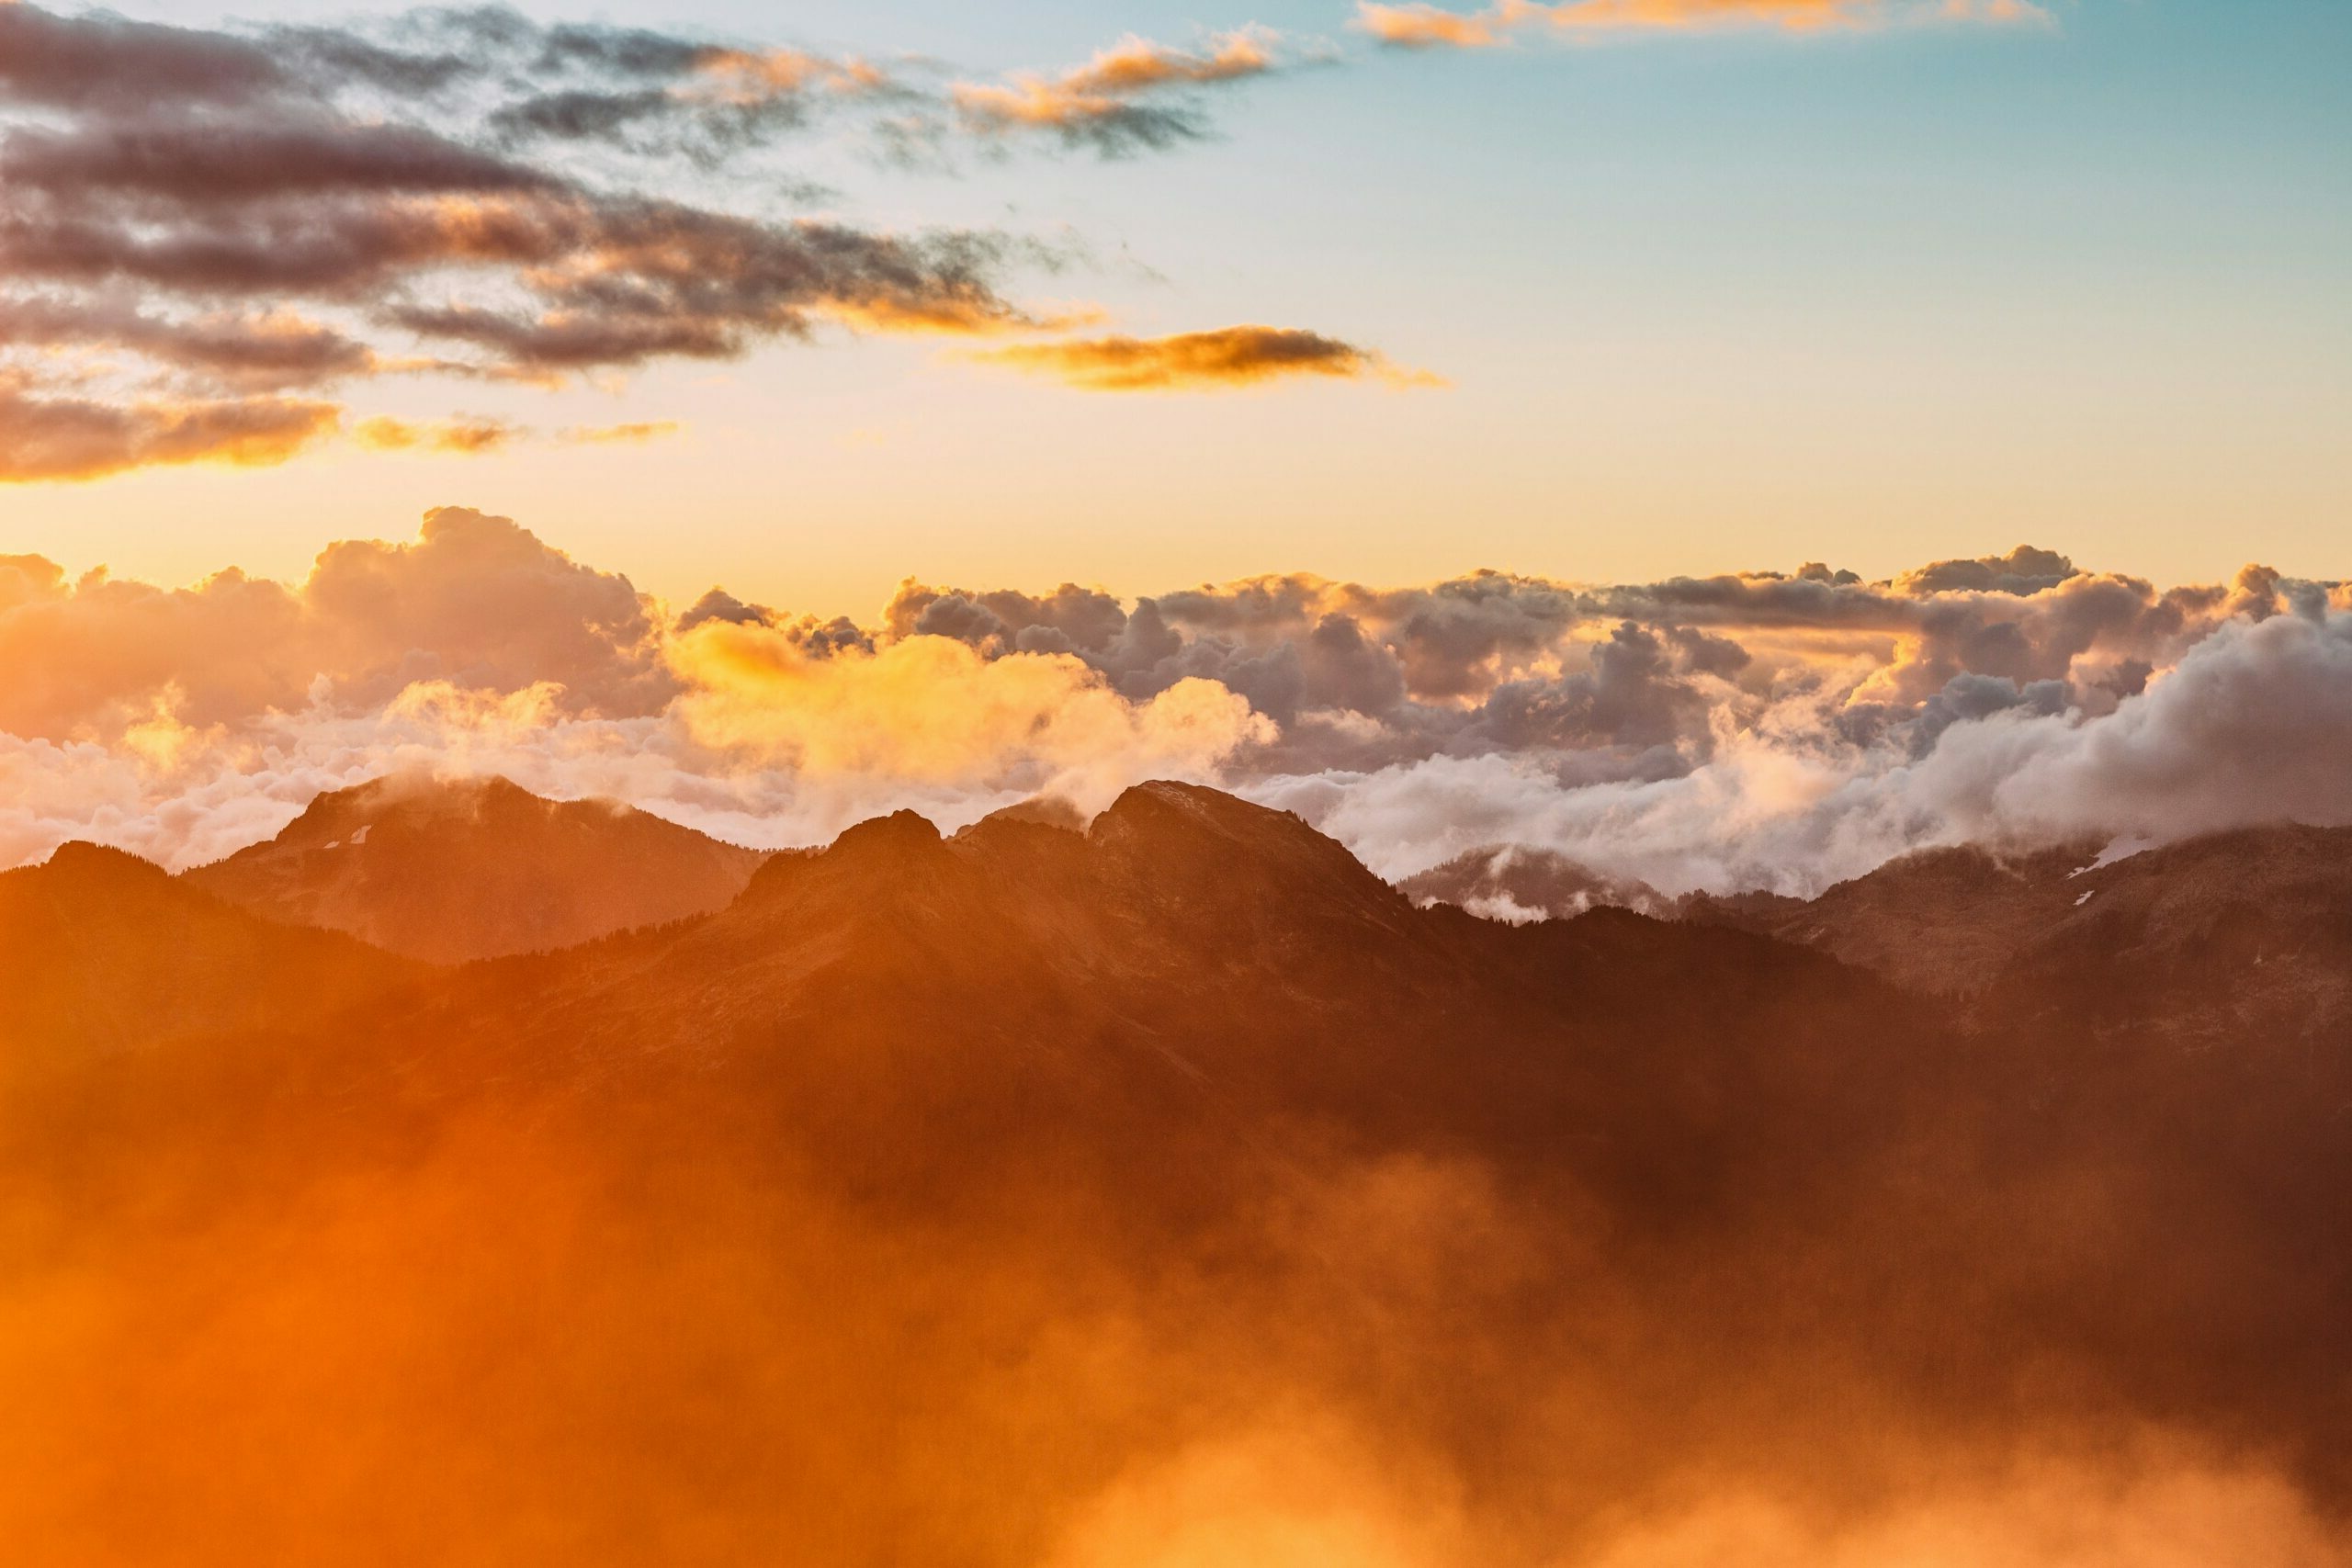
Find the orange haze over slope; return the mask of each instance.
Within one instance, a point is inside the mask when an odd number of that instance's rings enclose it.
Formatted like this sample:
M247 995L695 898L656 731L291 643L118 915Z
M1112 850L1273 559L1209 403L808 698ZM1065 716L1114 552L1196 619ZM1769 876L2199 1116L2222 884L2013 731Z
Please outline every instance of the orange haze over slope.
M2030 1564L2345 1562L2347 1276L2352 1077L2341 1031L2282 1034L2261 1006L2215 1007L2195 1040L2163 1032L2142 1000L2059 948L1970 1017L1816 953L1743 931L1611 911L1516 929L1414 904L1297 819L1192 785L1133 788L1089 826L1016 813L946 839L907 813L763 866L721 912L562 952L432 972L233 910L182 880L86 850L0 878L0 940L20 984L0 1009L8 1089L0 1102L0 1532L27 1562L1189 1565ZM2220 953L2200 981L2260 1003L2275 967L2267 946ZM2312 947L2341 934L2289 906L2278 939ZM2265 897L2259 855L2231 897Z

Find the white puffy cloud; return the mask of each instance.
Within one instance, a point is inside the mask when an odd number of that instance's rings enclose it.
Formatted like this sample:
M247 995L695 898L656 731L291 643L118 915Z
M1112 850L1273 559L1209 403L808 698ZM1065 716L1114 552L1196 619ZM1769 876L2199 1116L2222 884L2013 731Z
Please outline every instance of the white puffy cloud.
M1068 584L1049 595L906 586L875 624L783 615L716 590L680 614L501 518L453 507L432 513L415 541L334 544L299 585L226 572L183 591L63 573L39 557L0 559L0 865L39 858L66 838L96 838L183 866L271 834L314 794L400 767L505 775L548 795L612 795L747 844L818 842L862 816L907 806L951 828L1037 792L1099 808L1127 784L1161 775L1216 784L1300 811L1390 876L1407 876L1475 848L1523 843L1662 889L1812 891L1917 846L1975 840L2171 836L2258 820L2352 821L2352 592L2250 568L2232 585L2160 590L2036 550L1933 565L1876 585L1831 570L1589 586L1488 573L1400 590L1285 576L1130 600Z
M1950 724L1923 756L1886 741L1860 745L1840 738L1826 705L1804 699L1780 705L1753 726L1724 730L1709 760L1676 777L1591 781L1573 776L1574 755L1535 751L1418 761L1367 773L1275 776L1247 786L1253 797L1300 812L1392 878L1408 875L1484 844L1516 843L1553 850L1601 872L1642 880L1668 893L1764 888L1807 896L1913 848L1968 841L2034 843L2098 836L2162 840L2272 821L2352 824L2352 612L2312 612L2227 622L2109 712L2045 712L2019 704Z

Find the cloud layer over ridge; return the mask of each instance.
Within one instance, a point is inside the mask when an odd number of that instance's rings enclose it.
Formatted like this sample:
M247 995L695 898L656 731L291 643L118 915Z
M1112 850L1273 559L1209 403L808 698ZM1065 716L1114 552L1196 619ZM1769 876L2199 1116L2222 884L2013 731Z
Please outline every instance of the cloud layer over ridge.
M912 805L951 826L1040 791L1096 809L1125 784L1161 774L1213 782L1298 811L1397 878L1484 844L1523 842L1662 889L1812 891L1921 844L2109 836L2163 838L2266 819L2352 822L2352 783L2331 761L2352 750L2352 591L2248 567L2232 584L2162 588L2037 549L1934 564L1879 583L1824 566L1630 584L1583 584L1487 572L1404 589L1277 576L1129 599L1070 583L1046 593L907 583L871 622L789 615L715 590L690 606L663 605L617 574L569 559L513 521L453 507L433 513L412 543L336 543L300 585L226 572L178 591L62 571L40 557L0 558L0 661L17 672L0 697L0 863L37 860L66 838L99 838L178 865L212 858L271 832L315 793L401 766L507 774L548 795L611 795L748 843L814 842L866 813Z

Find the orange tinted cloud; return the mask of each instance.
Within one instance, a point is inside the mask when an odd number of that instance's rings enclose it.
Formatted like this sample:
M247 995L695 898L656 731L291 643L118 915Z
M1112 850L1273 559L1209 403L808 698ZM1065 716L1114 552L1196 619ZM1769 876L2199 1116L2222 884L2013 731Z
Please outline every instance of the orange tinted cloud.
M628 423L599 427L578 426L565 430L559 438L568 445L621 445L640 444L667 437L678 433L682 426L674 421Z
M694 66L695 73L723 101L741 104L760 103L820 88L843 96L880 91L891 85L888 75L879 68L856 57L836 60L791 49L757 51L728 49L708 51Z
M984 305L951 295L929 299L905 299L880 294L868 299L839 301L822 308L824 319L853 333L870 335L971 337L1019 332L1063 330L1101 317L1099 308L1067 313L1036 314L995 304Z
M379 415L358 423L350 433L359 446L373 451L410 451L477 456L502 451L519 443L542 438L542 433L496 418L462 416L446 420L415 422ZM675 421L645 421L601 426L571 426L556 433L551 439L567 446L634 445L668 437L682 428Z
M669 663L687 687L676 711L697 742L817 775L859 775L976 787L1016 778L1099 809L1129 783L1173 771L1200 778L1245 744L1272 740L1275 727L1243 698L1214 680L1184 679L1141 701L1130 700L1075 654L1019 652L995 658L949 637L916 635L867 652L849 648L817 657L783 629L715 620L695 627L670 646Z
M2048 23L2050 14L2029 0L1562 0L1551 5L1531 0L1503 0L1477 12L1453 11L1428 3L1381 4L1374 0L1359 0L1355 26L1386 44L1406 49L1493 47L1507 44L1518 30L1546 28L1562 32L1679 30L1747 26L1794 31L1925 20L2001 24Z
M1129 144L1159 145L1200 133L1196 118L1182 108L1138 101L1173 89L1225 83L1267 73L1276 68L1276 35L1261 28L1243 28L1211 39L1202 51L1184 51L1133 36L1098 53L1085 64L1054 77L1021 73L1003 85L958 84L951 89L951 101L968 125L986 133L1045 128L1112 149Z
M269 397L207 400L108 403L82 399L28 396L19 385L0 378L0 483L91 479L144 466L216 463L241 466L268 466L286 461L333 430L342 412L332 404Z
M2251 568L2233 583L2161 589L2035 548L1932 563L1883 582L1809 562L1797 571L1585 584L1490 573L1391 589L1292 574L1130 598L1067 582L1048 593L910 583L868 624L774 610L716 590L681 612L548 547L511 520L455 508L431 513L417 540L333 545L302 583L224 573L176 591L0 555L0 867L40 858L67 838L97 838L184 866L269 835L317 791L399 768L504 773L544 794L621 797L752 844L809 843L875 813L910 805L953 827L1045 788L1099 805L1124 784L1170 773L1227 779L1340 837L1384 875L1409 876L1478 848L1519 842L1662 891L1815 890L1921 846L2195 832L2269 820L2352 822L2352 591Z
M353 431L354 439L362 446L374 451L423 451L465 455L478 455L502 450L527 434L515 425L497 419L463 417L432 422L408 422L380 415L362 422Z
M1397 367L1377 352L1306 330L1241 325L1223 329L1146 339L1122 335L1014 345L967 355L975 361L1056 378L1084 389L1108 391L1216 389L1252 385L1285 377L1310 376L1352 379L1379 379L1396 386L1442 386L1435 376Z
M281 461L341 424L341 408L289 398L392 374L435 374L548 383L670 359L729 360L839 318L886 330L1043 326L1001 293L1004 278L1043 251L1002 233L943 231L897 234L683 200L675 174L774 143L823 102L904 91L856 60L723 49L650 29L535 26L507 13L452 12L416 17L412 49L329 27L234 32L133 23L0 2L0 479L88 479L154 463ZM376 448L487 452L519 434L461 416L419 425L372 420L352 434ZM628 161L631 173L585 183L560 150L589 143ZM1243 66L1231 49L1162 65L1204 80ZM1109 93L1140 90L1136 65L1114 59L1091 73Z
M1382 5L1364 2L1358 6L1355 26L1388 45L1405 49L1494 47L1506 42L1511 7L1508 4L1492 11L1471 14L1448 11L1429 4Z

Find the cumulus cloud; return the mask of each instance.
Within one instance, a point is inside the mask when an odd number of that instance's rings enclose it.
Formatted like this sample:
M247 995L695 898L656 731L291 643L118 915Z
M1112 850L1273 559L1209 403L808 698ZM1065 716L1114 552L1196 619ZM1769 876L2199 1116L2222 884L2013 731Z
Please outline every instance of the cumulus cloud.
M962 641L937 636L907 637L870 652L858 648L813 653L803 640L767 626L713 617L684 635L671 657L687 689L678 706L686 731L703 745L823 776L853 775L977 789L1053 794L1097 809L1128 784L1157 775L1204 777L1246 743L1272 739L1273 726L1238 696L1213 681L1185 678L1137 703L1120 695L1098 672L1069 654L1019 652L989 660Z
M0 572L0 662L20 676L0 684L0 730L32 739L109 741L164 703L187 726L240 728L268 714L305 710L317 692L336 702L373 706L417 682L445 681L505 696L549 682L562 688L562 711L638 716L660 711L675 690L661 661L652 607L624 578L574 563L508 520L453 507L430 513L415 544L344 542L322 552L307 582L294 588L226 570L193 587L171 591L93 574L73 583L39 558L19 558Z
M546 797L623 799L727 840L766 849L822 844L856 821L906 808L952 829L1025 798L1046 770L1009 767L1001 785L806 772L701 746L675 714L619 717L574 714L551 683L506 694L431 680L408 686L382 705L357 705L324 695L290 711L265 713L239 725L190 726L174 716L167 698L110 741L30 739L0 732L0 865L38 863L62 842L83 839L119 846L176 870L214 861L276 834L317 795L392 773L508 778ZM1164 750L1138 754L1175 772Z
M1376 352L1309 331L1246 325L1148 339L1120 335L1009 345L967 353L965 358L1055 378L1085 389L1106 391L1155 391L1232 389L1297 377L1377 380L1399 387L1442 385L1434 376L1396 367Z
M308 580L293 587L228 571L175 592L91 574L76 581L40 557L0 558L0 663L25 673L0 691L0 864L38 859L64 839L96 838L178 866L216 858L280 828L314 794L397 769L499 773L554 796L616 795L736 840L767 846L820 841L869 813L911 806L951 826L1044 791L1098 808L1125 785L1159 775L1207 779L1238 749L1272 739L1274 725L1213 681L1178 679L1133 700L1077 657L1046 652L1000 658L935 634L878 639L848 622L782 616L716 591L674 621L623 578L571 560L509 520L454 507L430 513L414 543L342 542L322 552Z
M2250 567L2233 583L2163 589L2035 549L1930 565L1877 583L1826 567L1632 584L1580 584L1496 573L1389 589L1294 574L1133 598L1069 582L1046 593L906 582L872 622L776 609L715 588L688 606L658 604L618 575L568 558L512 521L455 507L432 513L415 541L335 544L299 585L226 572L180 591L66 573L37 556L0 559L0 719L13 808L0 860L35 858L62 838L97 835L177 863L226 849L315 790L401 765L500 772L560 796L608 794L759 845L811 841L870 809L913 806L952 827L1039 792L1097 806L1124 785L1163 773L1218 784L1302 813L1396 879L1471 855L1456 871L1499 909L1520 884L1497 868L1549 866L1661 891L1814 890L1923 845L2169 837L2265 820L2352 822L2352 786L2335 760L2352 749L2352 590Z
M2136 579L2082 570L2056 553L2022 547L2005 556L1935 564L1877 584L1826 568L1627 585L1572 585L1490 573L1405 591L1283 577L1122 602L1070 584L1046 596L906 586L885 616L891 630L956 637L984 651L1070 649L1136 695L1184 675L1214 677L1282 726L1277 739L1248 750L1227 779L1257 797L1303 812L1392 876L1407 876L1470 852L1512 843L1561 852L1602 874L1679 892L1762 887L1805 893L1929 842L2183 832L2265 819L2341 820L2352 799L2322 762L2257 781L2267 755L2332 756L2325 716L2346 700L2326 652L2339 637L2346 591L2251 568L2233 584L2162 590ZM2242 681L2276 700L2202 696L2251 660ZM2225 746L2203 729L2205 714L2245 726Z
M1725 729L1703 762L1666 777L1593 780L1561 766L1577 759L1544 750L1431 758L1366 773L1294 773L1249 785L1256 797L1302 812L1391 876L1408 876L1487 845L1520 844L1555 852L1605 875L1642 880L1669 894L1762 888L1807 897L1914 848L1966 842L2028 845L2099 837L2157 840L2262 822L2352 823L2352 784L2335 761L2352 743L2352 615L2343 610L2222 623L2141 692L2099 716L2010 693L2010 700L1943 725L1923 756L1890 738L1864 745L1846 740L1818 696L1783 702L1746 729Z

